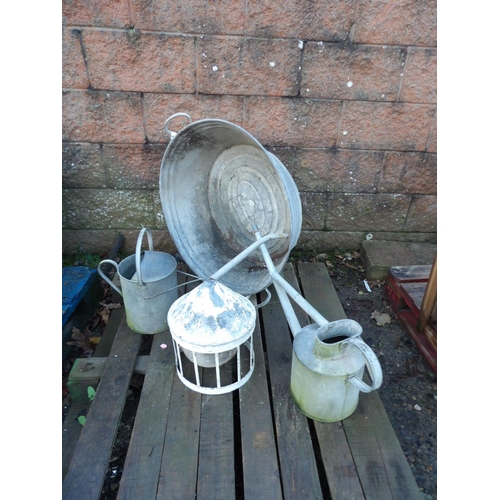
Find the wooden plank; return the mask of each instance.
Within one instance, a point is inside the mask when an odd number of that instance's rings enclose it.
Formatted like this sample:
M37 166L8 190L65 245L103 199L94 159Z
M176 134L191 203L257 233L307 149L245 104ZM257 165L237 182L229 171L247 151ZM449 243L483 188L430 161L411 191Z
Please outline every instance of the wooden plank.
M239 389L242 458L244 477L244 494L246 499L267 499L278 500L282 498L277 453L275 443L275 438L271 404L268 386L260 325L258 319L253 336L255 359L255 366L253 374L247 383ZM255 297L251 297L252 303L256 304Z
M367 499L421 499L421 493L417 485L407 461L377 392L367 394L361 393L357 410L349 417L342 422L349 446L362 486L364 494ZM325 303L325 297L337 295L328 275L326 267L322 264L302 264L300 277L304 288L304 297L315 307L322 307L325 318L329 320L339 319L333 314L334 306L328 311L328 307ZM302 277L310 266L315 266L316 279L309 282ZM318 438L321 444L327 437L326 428L324 433L318 432ZM360 498L359 493L352 498ZM316 429L323 427L315 424ZM347 467L346 472L353 469ZM332 491L332 498L336 498Z
M235 498L234 438L233 403L233 397L232 393L217 395L202 395L202 405L200 429L200 441L197 498L222 500ZM216 386L215 369L204 370L203 379L203 385L212 387Z
M418 317L423 298L427 284L427 282L419 282L415 283L402 283L400 286L400 292L405 301L407 306L411 309L416 318Z
M119 301L123 306L119 309L112 310L107 323L103 334L93 354L93 357L106 357L108 356L114 341L117 332L122 319L125 315L125 311L122 300Z
M421 303L420 310L417 320L417 329L422 332L428 323L436 302L437 294L437 256L436 256L433 264L431 270L423 298Z
M402 498L406 500L421 500L422 496L408 463L381 401L377 392L361 394L359 405L355 412L347 419L343 421L346 434L352 447L358 450L353 453L360 478L370 478L370 489L365 488L365 482L363 484L367 498L398 500ZM384 482L388 484L389 490L385 487Z
M118 492L117 500L154 500L156 496L169 409L174 372L174 354L170 334L168 330L154 336L137 412ZM168 348L164 351L160 346L165 343Z
M83 427L77 420L80 415L86 415L91 404L87 397L87 400L83 400L79 402L72 402L63 424L62 433L62 478L64 479L68 472L72 457Z
M141 343L141 336L128 328L123 318L93 402L88 413L87 420L75 449L69 469L63 484L63 499L68 500L91 500L99 498L118 426L120 421L136 359Z
M196 498L197 490L198 460L200 430L201 394L186 387L176 373L173 382L167 426L163 448L163 455L160 470L160 476L158 485L157 498ZM192 363L186 362L183 366L185 377L190 380L194 380L194 369ZM199 282L190 283L188 278L186 287L180 288L179 295L191 291ZM185 265L179 265L181 271L190 272Z
M330 277L324 263L297 263L297 267L301 285L306 300L325 318L329 321L341 319L345 319L346 315L339 298L334 288Z
M85 415L90 407L91 403L88 398L87 387L92 386L95 390L104 369L104 361L100 367L98 360L96 368L92 363L94 358L83 358L76 360L68 379L67 386L71 396L71 405L67 416L63 424L63 435L62 444L63 448L62 461L62 478L64 479L69 469L70 462L75 449L83 427L76 419L80 415ZM110 338L114 339L121 320L123 316L123 310L114 310L111 314L101 339L93 355L99 352L101 356L108 356L112 343L108 345L102 346L101 344L104 338ZM85 365L88 361L92 365L80 373L81 364Z
M358 476L356 468L343 427L341 422L331 423L315 422L314 425L321 453L324 468L328 481L331 497L337 500L351 500L364 499L363 491ZM329 321L345 319L346 315L326 269L325 265L321 263L298 263L298 272L304 296L309 303ZM297 289L298 283L292 281L293 276L284 276Z
M198 467L198 460L201 400L201 394L191 390L184 385L176 374L173 383L167 427L165 437L157 496L158 499L167 499L196 498L196 490ZM186 365L185 374L189 376L187 372L193 365Z
M432 265L416 265L412 266L397 266L391 267L389 271L389 275L393 278L396 283L405 282L410 282L427 281L431 270Z
M280 468L282 480L283 493L284 499L323 498L314 451L310 434L307 418L294 403L289 394L289 390L292 350L292 344L287 323L275 290L272 286L272 297L268 304L261 309L268 360L279 455Z

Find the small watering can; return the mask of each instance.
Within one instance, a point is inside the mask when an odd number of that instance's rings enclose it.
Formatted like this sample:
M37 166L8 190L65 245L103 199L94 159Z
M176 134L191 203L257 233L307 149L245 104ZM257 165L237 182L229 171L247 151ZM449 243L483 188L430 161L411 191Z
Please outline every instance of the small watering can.
M174 257L166 253L153 250L153 241L150 229L142 228L137 241L135 254L126 258L118 264L112 260L106 259L99 263L98 272L105 281L123 297L127 324L134 332L142 334L155 334L168 329L167 314L171 306L178 296L176 267L178 263ZM121 291L103 272L100 266L106 263L113 265L117 270L120 279ZM145 232L148 236L149 251L141 252L142 242Z
M361 338L362 328L355 320L343 319L320 326L314 324L308 325L298 332L294 338L290 390L293 399L302 412L312 419L323 422L335 422L346 418L354 412L358 404L360 391L367 393L377 389L381 386L383 377L379 362L375 354ZM370 386L361 380L366 366L372 381Z

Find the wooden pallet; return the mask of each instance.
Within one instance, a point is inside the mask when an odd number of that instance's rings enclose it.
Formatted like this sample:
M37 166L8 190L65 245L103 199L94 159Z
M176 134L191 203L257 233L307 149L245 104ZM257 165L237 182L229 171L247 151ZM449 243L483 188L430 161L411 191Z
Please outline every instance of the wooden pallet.
M417 345L432 369L437 373L437 300L436 296L437 288L437 259L433 265L401 266L390 268L385 287L386 296L392 308Z
M117 495L118 499L146 500L178 498L218 499L337 499L422 500L422 496L377 393L361 394L356 412L344 421L329 424L312 421L302 414L289 395L292 340L280 302L271 286L272 297L268 304L258 310L259 316L254 334L255 370L248 382L234 393L212 396L190 391L176 376L169 332L154 335L150 355L138 356L141 336L132 332L121 318L109 355L103 358L78 361L68 383L78 399L89 382L99 380L96 395L72 452L66 454L63 469L63 500L99 499L131 377L134 371L144 373L144 382L135 422ZM283 275L311 304L330 321L346 317L324 263L299 263L296 270L288 263ZM68 416L63 426L63 434L69 432L75 421ZM308 318L302 310L296 309L301 325L308 324ZM169 346L166 352L159 347L163 342Z

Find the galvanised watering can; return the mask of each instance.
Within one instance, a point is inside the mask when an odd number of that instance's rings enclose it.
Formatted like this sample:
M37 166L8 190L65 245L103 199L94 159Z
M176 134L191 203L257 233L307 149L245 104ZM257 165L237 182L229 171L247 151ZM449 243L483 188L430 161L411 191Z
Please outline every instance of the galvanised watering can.
M166 253L153 250L153 241L150 229L144 227L140 232L136 246L136 253L126 258L118 264L112 260L106 259L99 263L98 272L105 281L122 296L125 308L127 325L136 333L145 334L155 334L168 329L167 314L174 301L178 298L177 279L177 262L174 257ZM121 290L105 275L101 268L104 263L108 263L116 267L120 280ZM147 234L149 246L149 251L141 251L143 235Z
M377 389L381 386L383 377L379 361L368 345L361 339L362 327L355 320L343 319L320 326L314 324L308 325L299 331L294 338L290 389L293 400L303 413L314 420L325 422L335 422L346 418L354 412L358 404L360 391L367 393ZM371 387L361 380L366 366L371 377Z

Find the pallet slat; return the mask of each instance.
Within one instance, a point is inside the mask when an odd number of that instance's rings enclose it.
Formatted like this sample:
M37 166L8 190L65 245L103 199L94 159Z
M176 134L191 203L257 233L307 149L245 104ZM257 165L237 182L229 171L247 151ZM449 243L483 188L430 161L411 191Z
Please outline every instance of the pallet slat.
M197 498L228 500L235 498L234 453L233 400L232 393L217 395L202 395L202 405L200 429L200 441ZM203 383L208 386L215 386L215 370L205 370Z
M170 334L167 330L154 336L143 385L139 404L121 479L117 500L137 499L146 500L154 500L156 496L169 409L171 392L174 374L174 356ZM165 353L160 347L164 342L168 346Z
M158 487L157 498L196 498L196 491L198 468L198 457L200 429L201 394L190 390L183 384L176 374L173 383L169 414L169 419L165 436L163 454ZM184 372L188 376L189 365Z
M63 499L68 500L90 500L99 499L113 444L125 403L126 396L141 342L141 336L129 329L124 317L119 328L97 391L95 397L88 414L86 423L82 430L80 438L76 446L68 472L63 483Z
M138 357L141 336L130 331L122 318L109 357L87 360L90 372L74 376L75 389L79 386L83 403L89 374L94 382L100 379L97 393L62 487L64 500L99 498L113 443L132 373L142 371L145 377L126 460L118 491L118 499L203 498L231 499L240 498L298 499L373 500L421 500L421 495L377 392L361 394L357 411L343 422L323 423L308 419L294 403L289 392L293 348L292 339L281 304L274 290L270 302L260 310L254 334L255 370L248 382L237 391L220 395L203 395L186 387L177 376L169 332L155 335L150 355ZM346 317L324 263L300 264L296 273L291 263L285 266L282 276L321 314L330 321ZM291 302L300 324L304 326L311 321L297 303ZM229 383L232 363L221 366L222 385ZM204 385L213 385L214 370L201 369ZM192 379L193 364L188 362L183 365L186 377ZM76 403L70 410L73 421L79 407ZM166 353L158 347L164 342L170 347Z
M275 421L284 496L285 499L311 498L323 498L313 447L306 416L301 412L289 396L289 386L292 352L292 345L285 317L273 286L272 297L269 303L262 308L262 318L266 334L267 353L274 408Z
M323 462L332 498L341 500L364 499L363 492L351 452L350 447L341 422L331 423L314 422L316 432ZM309 303L328 320L332 321L346 318L344 310L324 265L319 263L313 264L298 263L298 272L304 296ZM298 284L294 273L289 271L285 277L297 290ZM306 313L301 313L303 318Z
M278 460L275 445L275 438L270 397L268 391L265 363L260 324L257 320L253 337L255 356L255 367L254 372L248 382L241 387L239 391L241 431L241 440L245 498L254 499L268 499L278 500L282 498ZM255 306L256 300L251 298Z
M344 491L355 492L353 498L362 498L363 491L366 498L383 500L400 498L420 500L421 495L402 449L379 397L378 393L375 391L368 394L360 393L360 400L356 411L342 422L352 458L345 451L345 442L339 435L340 449L344 451L345 463L339 463L340 457L330 458L335 461L333 466L326 467L327 471L352 471L352 460L353 458L362 488L362 492L356 479L347 474L334 477L332 473L329 478L330 485L336 485L351 478L349 483L332 491L332 498L339 498L338 494ZM327 320L332 321L346 317L325 266L321 264L299 264L298 268L304 296L309 303L324 315ZM333 425L315 422L322 454L328 457L328 427Z

